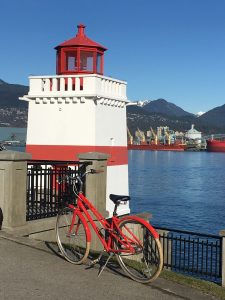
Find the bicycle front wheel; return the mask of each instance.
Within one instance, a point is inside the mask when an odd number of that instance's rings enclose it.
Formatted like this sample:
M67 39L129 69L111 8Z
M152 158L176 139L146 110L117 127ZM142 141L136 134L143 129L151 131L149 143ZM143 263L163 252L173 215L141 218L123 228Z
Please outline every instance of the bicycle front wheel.
M118 249L122 252L116 256L121 267L127 274L130 277L134 280L141 283L147 283L151 282L156 279L159 275L162 269L163 265L163 259L162 248L160 243L159 238L155 238L154 235L149 228L139 221L135 219L129 218L121 221L120 226L121 231L125 235L129 242L135 250L135 254L127 254L123 252L122 246L117 245Z
M71 226L73 215L73 210L65 206L59 213L57 218L56 227L56 233L57 243L60 250L65 259L74 264L80 264L86 261L90 248L90 242L87 241L87 235L83 221L78 215L76 216L75 223L72 229L70 228Z

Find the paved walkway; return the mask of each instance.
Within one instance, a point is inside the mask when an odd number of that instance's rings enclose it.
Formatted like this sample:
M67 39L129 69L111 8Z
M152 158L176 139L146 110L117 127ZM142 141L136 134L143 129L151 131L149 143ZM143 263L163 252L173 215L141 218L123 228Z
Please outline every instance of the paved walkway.
M42 242L32 240L28 238L18 238L7 235L2 232L0 234L0 300L9 300L14 299L18 300L53 299L55 300L60 299L99 300L124 299L128 300L139 299L169 300L178 299L206 300L215 298L205 295L198 291L163 279L157 279L154 283L147 285L139 284L117 272L107 269L102 274L99 278L97 277L98 271L97 267L87 270L84 265L73 265L67 262L57 255L51 245L47 245Z

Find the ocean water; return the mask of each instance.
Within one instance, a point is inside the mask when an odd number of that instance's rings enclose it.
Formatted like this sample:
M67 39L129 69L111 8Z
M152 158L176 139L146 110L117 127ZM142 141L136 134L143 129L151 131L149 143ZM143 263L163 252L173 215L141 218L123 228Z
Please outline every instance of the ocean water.
M153 225L176 229L192 231L203 233L218 234L220 230L225 229L225 153L191 152L179 152L147 151L129 151L129 186L131 199L130 204L131 212L135 213L146 211L152 213L153 217L151 221Z
M26 138L26 136L27 128L23 128L7 127L0 127L0 141L5 140L10 140L12 136L13 135L14 135L16 139L23 140L27 139Z

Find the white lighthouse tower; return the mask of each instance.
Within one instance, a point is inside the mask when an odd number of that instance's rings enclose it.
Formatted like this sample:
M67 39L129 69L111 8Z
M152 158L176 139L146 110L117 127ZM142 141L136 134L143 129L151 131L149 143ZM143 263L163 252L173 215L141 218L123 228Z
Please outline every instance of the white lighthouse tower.
M107 190L106 209L112 213L112 204L108 197L109 193L120 194L128 194L128 161L126 119L126 105L128 101L126 94L126 82L103 76L104 62L104 52L106 48L88 38L84 31L86 26L79 24L76 36L66 41L55 48L57 52L56 71L57 75L45 76L33 76L29 77L30 84L29 91L22 99L29 102L26 152L32 153L32 159L39 160L49 160L72 161L77 160L77 154L85 152L98 152L110 154L107 169ZM128 204L120 207L120 214L130 213Z

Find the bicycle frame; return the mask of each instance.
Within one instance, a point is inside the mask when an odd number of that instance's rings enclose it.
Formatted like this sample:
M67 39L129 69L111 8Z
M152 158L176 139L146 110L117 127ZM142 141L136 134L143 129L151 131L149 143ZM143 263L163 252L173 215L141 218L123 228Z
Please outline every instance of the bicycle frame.
M85 228L87 235L87 241L91 242L91 232L88 223L88 221L97 235L105 250L112 253L119 254L123 253L126 254L135 254L136 252L134 246L138 245L142 248L142 243L129 228L126 228L129 233L129 237L125 236L119 226L120 222L126 219L136 220L140 222L147 227L148 227L153 234L155 238L159 238L158 234L150 224L142 219L136 216L126 216L120 219L116 216L113 216L110 224L101 214L90 202L82 193L79 193L76 206L70 204L67 206L73 210L73 215L72 222L70 228L70 233L75 225L76 223L76 216L79 216L85 224ZM96 218L96 220L94 220L88 211L89 209ZM96 225L94 221L99 221L101 228ZM107 237L100 231L104 230L107 235ZM77 225L76 231L79 227L79 223Z

